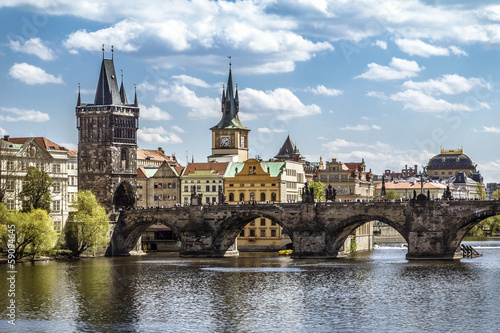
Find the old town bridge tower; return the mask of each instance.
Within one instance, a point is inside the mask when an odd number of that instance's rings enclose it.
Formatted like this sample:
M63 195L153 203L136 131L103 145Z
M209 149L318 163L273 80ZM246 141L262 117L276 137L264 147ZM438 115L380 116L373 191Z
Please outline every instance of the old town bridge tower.
M133 105L128 103L123 84L123 74L119 88L114 66L113 59L107 59L103 58L93 105L82 103L79 91L76 109L77 127L79 136L78 141L78 190L90 190L108 211L118 208L133 206L135 202L137 184L136 180L137 170L137 134L139 115L139 109L136 92Z

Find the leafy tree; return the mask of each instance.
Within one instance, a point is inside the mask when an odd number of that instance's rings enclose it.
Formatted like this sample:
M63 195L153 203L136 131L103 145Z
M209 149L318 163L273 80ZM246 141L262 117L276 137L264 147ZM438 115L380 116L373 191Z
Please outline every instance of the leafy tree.
M495 190L492 194L492 198L495 199L500 199L500 189Z
M88 191L79 191L76 198L73 202L73 206L76 208L76 212L72 213L70 222L66 224L68 239L69 237L68 245L74 256L80 256L83 252L92 247L105 247L108 243L109 222L105 208L100 205L92 192Z
M399 194L398 194L394 191L392 190L390 190L386 192L386 199L391 200L396 199L396 200L401 198Z
M489 234L498 234L500 231L500 216L494 216L480 222L480 223L474 226L469 232L469 234L476 236L484 235L487 229Z
M50 213L50 205L51 201L50 192L50 188L52 185L52 179L47 173L34 167L30 166L27 169L27 173L25 177L22 189L20 195L22 202L22 212L28 212L34 209L42 209Z
M53 221L49 214L45 211L40 209L34 209L28 213L22 212L6 212L5 206L1 205L0 209L1 223L5 227L14 225L15 235L15 239L14 243L15 249L15 258L18 259L29 256L34 256L41 253L47 252L53 248L57 237L57 232L54 230ZM7 232L5 230L1 232L3 242L5 247L7 243Z
M325 200L325 185L321 182L316 182L310 181L308 187L314 189L314 199L319 200Z
M481 182L477 182L477 193L480 200L485 200L486 198L486 193L483 184Z

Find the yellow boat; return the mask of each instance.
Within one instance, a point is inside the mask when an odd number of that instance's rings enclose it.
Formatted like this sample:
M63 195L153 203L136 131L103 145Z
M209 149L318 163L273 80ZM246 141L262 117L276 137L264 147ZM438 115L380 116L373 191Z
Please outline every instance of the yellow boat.
M283 255L287 256L292 254L293 250L289 249L290 250L281 250L279 251L279 255Z

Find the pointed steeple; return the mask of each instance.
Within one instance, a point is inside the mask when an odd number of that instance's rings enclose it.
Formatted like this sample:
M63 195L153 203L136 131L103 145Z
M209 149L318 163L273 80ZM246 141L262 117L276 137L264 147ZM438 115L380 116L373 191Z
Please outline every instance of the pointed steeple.
M81 106L81 100L80 87L80 83L78 83L78 90L79 88L78 93L77 106Z
M115 71L114 64L112 59L103 59L97 87L96 92L94 103L96 105L120 105L122 104L116 76Z
M134 86L135 93L134 100L134 106L136 106L137 108L138 104L137 93L135 83Z
M120 94L121 103L124 104L128 104L128 102L125 91L124 87L123 76L123 70L121 70L121 79Z
M238 117L239 107L238 96L238 92L237 87L235 93L232 77L231 63L230 62L229 70L229 74L227 84L225 91L223 86L222 100L221 102L222 118L218 124L211 129L236 128L243 129L247 129L241 122Z

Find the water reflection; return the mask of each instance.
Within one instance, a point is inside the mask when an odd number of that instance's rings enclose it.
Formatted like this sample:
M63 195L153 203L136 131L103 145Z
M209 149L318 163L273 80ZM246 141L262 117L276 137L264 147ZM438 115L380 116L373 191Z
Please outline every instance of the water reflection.
M410 262L405 259L406 249L394 247L380 248L372 252L360 253L344 259L330 260L295 260L268 254L244 254L239 258L205 259L189 259L172 256L150 256L130 258L102 258L69 262L54 262L17 265L17 288L18 320L17 331L142 332L146 331L169 332L275 332L285 330L289 332L329 332L333 331L364 332L437 331L444 332L491 331L500 325L500 317L496 315L500 300L500 246L486 244L481 250L483 257L451 262ZM6 269L0 271L0 287L6 291ZM0 331L7 331L6 312L2 310ZM0 306L5 310L8 301L1 297Z

